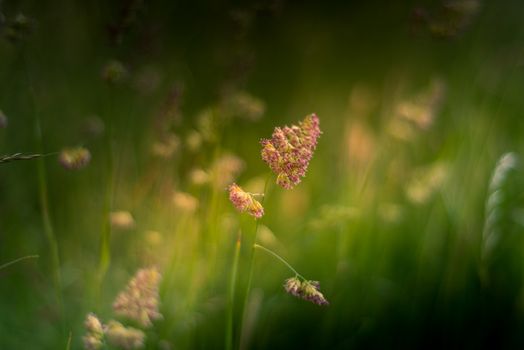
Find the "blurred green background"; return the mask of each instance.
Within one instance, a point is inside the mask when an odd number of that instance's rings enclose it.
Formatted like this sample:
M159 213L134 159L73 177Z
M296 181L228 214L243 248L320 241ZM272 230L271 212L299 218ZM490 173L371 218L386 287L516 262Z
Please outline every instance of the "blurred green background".
M524 344L524 241L524 196L519 156L524 152L524 14L520 1L284 1L24 1L0 1L0 108L8 122L0 131L0 154L52 153L39 160L0 163L0 264L31 254L41 256L0 269L0 349L65 349L71 336L71 349L81 349L85 314L94 311L105 322L112 318L111 302L139 267L157 265L163 274L160 309L164 317L147 334L147 349L218 349L224 346L228 287L237 235L243 233L234 316L234 346L246 349L522 348ZM271 186L264 203L266 214L260 222L258 242L281 254L305 277L318 281L331 306L320 307L287 295L281 285L292 273L271 257L257 251L253 283L244 327L239 328L255 222L251 217L236 212L227 197L226 186L235 181L251 192L261 192L268 169L260 157L259 139L270 137L273 127L293 124L316 111L323 133L305 179L293 191ZM92 154L90 165L77 171L61 168L55 152L74 146L85 146ZM42 197L48 205L51 230L56 239L59 270L43 222Z

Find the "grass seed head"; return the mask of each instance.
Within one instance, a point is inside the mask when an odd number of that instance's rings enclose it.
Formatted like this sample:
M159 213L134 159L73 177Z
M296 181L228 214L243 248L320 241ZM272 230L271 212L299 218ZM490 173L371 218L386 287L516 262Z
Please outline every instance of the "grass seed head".
M286 280L284 284L284 288L286 292L294 296L304 300L309 301L315 304L320 305L329 305L329 303L324 296L320 291L320 285L318 281L302 281L296 276Z
M250 215L257 219L261 218L264 214L264 210L262 204L254 198L252 194L244 191L241 187L234 183L229 186L229 198L232 203L238 211L242 212L246 212Z
M275 128L271 139L265 139L261 140L262 149L261 154L262 158L277 176L277 184L286 189L290 189L297 185L305 175L310 161L316 148L318 138L321 133L319 126L319 120L316 114L312 114L307 116L297 125L288 126Z

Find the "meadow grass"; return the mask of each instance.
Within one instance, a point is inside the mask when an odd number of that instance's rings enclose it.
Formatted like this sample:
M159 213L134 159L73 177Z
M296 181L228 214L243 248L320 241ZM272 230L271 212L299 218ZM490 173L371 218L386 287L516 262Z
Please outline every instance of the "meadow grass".
M0 270L0 349L82 349L87 338L107 349L142 347L146 349L274 349L423 348L518 348L524 346L524 294L523 275L524 185L522 181L523 125L522 15L517 1L487 2L461 0L456 2L358 3L271 2L250 4L124 1L120 3L90 2L1 2L0 87ZM319 117L322 134L303 180L291 189L283 189L262 158L260 139L271 137L275 127L295 124L314 111ZM260 213L258 206L240 214L228 197L232 182L259 198L265 214L257 220L249 214ZM89 149L89 160L67 168L59 151ZM321 281L322 294L330 305L313 305L316 283L301 276ZM129 303L130 290L143 297ZM136 316L135 303L148 317ZM92 311L101 323L88 319Z

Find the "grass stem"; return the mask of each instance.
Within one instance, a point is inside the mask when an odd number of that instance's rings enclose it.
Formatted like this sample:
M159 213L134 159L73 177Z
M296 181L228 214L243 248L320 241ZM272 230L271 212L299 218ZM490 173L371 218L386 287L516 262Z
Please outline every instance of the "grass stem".
M240 253L241 243L241 231L239 231L238 237L236 241L235 248L233 264L231 271L231 275L229 289L228 304L227 315L226 336L226 340L225 349L229 350L233 349L233 340L234 308L234 303L235 293L237 278Z
M257 237L260 220L256 220L253 241L253 247L252 245L248 266L248 278L246 286L246 290L243 305L243 314L239 332L240 337L242 337L242 332L243 326L247 316L247 307L249 300L252 281L254 268L255 246L257 241ZM267 193L270 179L272 178L271 173L269 173L266 179L263 192L263 195L261 201L262 206L267 197Z
M110 245L112 230L110 215L113 209L114 186L115 178L113 140L113 125L111 118L114 118L114 92L111 86L111 89L109 93L109 115L106 122L107 128L106 140L107 154L107 162L106 166L107 172L107 183L103 217L99 249L99 257L97 279L97 285L99 289L111 263Z
M22 257L21 257L6 263L0 265L0 270L1 270L12 265L16 263L24 260L31 259L39 258L39 255L30 255Z
M58 244L51 220L49 206L45 164L43 156L37 159L37 174L39 198L43 227L45 236L48 243L51 255L52 270L53 282L55 289L59 312L61 315L63 310L62 287L60 268L60 261ZM43 137L39 110L37 106L35 90L32 77L29 70L29 65L25 53L23 56L30 100L34 116L34 126L36 150L39 155L44 154L43 149Z
M286 260L279 255L273 251L261 245L255 243L253 248L257 248L262 250L268 253L277 259L290 269L294 274L304 280L306 280L303 276L296 271Z

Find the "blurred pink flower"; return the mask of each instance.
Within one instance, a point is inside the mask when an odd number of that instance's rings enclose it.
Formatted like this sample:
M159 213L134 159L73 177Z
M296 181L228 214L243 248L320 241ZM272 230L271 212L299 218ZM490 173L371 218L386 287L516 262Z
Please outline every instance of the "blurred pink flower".
M123 291L118 295L113 304L113 309L117 315L136 321L142 326L146 328L151 326L153 320L161 319L162 317L158 310L159 302L159 285L161 277L159 271L155 268L145 268L139 270L131 280Z

